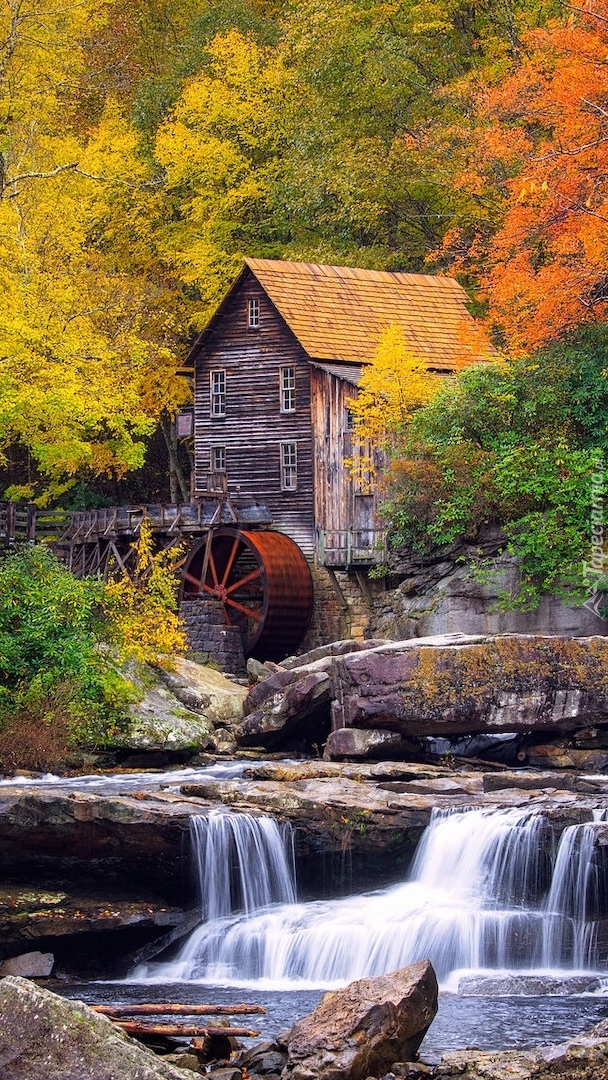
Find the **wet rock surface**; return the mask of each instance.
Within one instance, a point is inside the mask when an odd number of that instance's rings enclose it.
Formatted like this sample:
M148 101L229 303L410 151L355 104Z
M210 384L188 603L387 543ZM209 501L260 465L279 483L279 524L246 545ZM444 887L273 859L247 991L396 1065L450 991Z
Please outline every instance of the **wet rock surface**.
M488 638L455 635L451 641L447 637L400 642L336 658L333 667L333 726L369 727L397 731L406 737L481 732L569 731L601 719L608 720L608 639L602 637L581 639L516 635Z
M184 1072L180 1071L125 1035L105 1017L97 1015L81 1002L67 1001L25 979L10 976L0 981L0 1074L3 1080L184 1080Z
M437 1010L437 981L430 961L423 961L387 975L358 980L341 989L326 994L315 1011L293 1025L287 1041L287 1063L282 1074L284 1080L364 1080L369 1076L383 1076L392 1061L413 1059Z
M542 742L561 733L608 726L608 637L575 638L517 634L488 637L480 635L449 634L437 637L378 643L337 642L333 650L318 650L282 666L253 687L243 704L244 719L236 731L237 742L244 746L256 745L271 749L290 748L302 738L308 747L324 745L328 759L415 756L416 742L430 736L454 736L481 733L520 733L536 736L537 758L542 761ZM600 771L608 765L608 753L601 737L594 746L577 745L555 765ZM367 736L349 734L363 730ZM424 747L418 742L419 757Z
M191 817L221 805L241 813L270 814L293 825L300 882L305 894L307 881L327 881L328 895L335 884L331 861L341 867L348 852L352 888L365 888L403 878L418 843L435 807L491 806L535 806L549 817L558 832L568 825L591 820L594 811L605 807L608 783L600 776L465 766L458 768L409 762L334 762L306 760L248 764L242 776L228 780L202 775L201 781L180 782L177 790L164 789L137 789L121 795L16 785L0 789L0 872L16 894L31 889L58 888L78 906L80 898L95 895L101 903L85 907L85 918L73 919L74 934L88 918L91 929L105 925L98 910L117 910L116 925L123 919L116 902L135 893L144 908L186 910L196 901L190 834ZM52 905L39 905L38 929L49 927L37 942L54 935L53 925L69 928L68 914L61 920L53 915ZM2 936L17 933L14 918L10 932L0 898L0 925L6 926ZM13 954L19 943L12 937Z
M574 1080L605 1080L608 1076L608 1021L603 1021L590 1030L563 1044L543 1047L527 1051L507 1051L497 1052L469 1049L446 1054L433 1072L434 1078L463 1077L467 1080L531 1080L536 1077L550 1078L565 1077Z

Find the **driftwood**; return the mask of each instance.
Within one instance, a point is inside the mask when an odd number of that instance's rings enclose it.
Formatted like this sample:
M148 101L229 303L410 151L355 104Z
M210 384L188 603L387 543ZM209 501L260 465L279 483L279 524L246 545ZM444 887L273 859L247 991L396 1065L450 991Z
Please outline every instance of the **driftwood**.
M202 1038L217 1036L226 1036L257 1037L261 1032L239 1027L204 1027L186 1024L173 1024L149 1023L133 1020L114 1020L115 1025L128 1034L137 1037L152 1037L175 1038L193 1037Z
M265 1014L267 1010L262 1006L250 1004L230 1005L189 1004L167 1003L141 1003L126 1005L91 1005L90 1008L94 1011L110 1017L168 1015L221 1015L244 1014Z

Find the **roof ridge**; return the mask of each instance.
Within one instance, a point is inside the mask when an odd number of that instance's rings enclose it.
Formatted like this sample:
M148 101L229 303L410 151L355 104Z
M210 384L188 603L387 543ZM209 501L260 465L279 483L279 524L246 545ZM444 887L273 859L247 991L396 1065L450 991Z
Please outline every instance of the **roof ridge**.
M462 288L455 279L447 275L437 275L423 274L400 271L379 270L333 264L321 264L283 260L275 260L247 257L244 261L252 272L297 275L303 278L334 278L345 281L376 281L385 283L392 282L396 284L445 285L449 288L456 286L458 290Z

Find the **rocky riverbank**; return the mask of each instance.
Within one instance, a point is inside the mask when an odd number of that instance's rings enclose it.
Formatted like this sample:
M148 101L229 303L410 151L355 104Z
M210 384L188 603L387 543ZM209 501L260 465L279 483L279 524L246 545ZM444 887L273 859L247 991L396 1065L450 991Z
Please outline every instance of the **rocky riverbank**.
M438 1064L428 1063L416 1052L438 1009L437 984L430 962L423 961L388 975L359 981L325 995L317 1009L272 1042L257 1043L248 1050L228 1049L233 1040L226 1038L226 1058L209 1058L210 1039L189 1037L187 1030L171 1049L164 1045L162 1055L153 1052L157 1022L133 1040L123 1029L130 1025L93 1011L81 1002L62 998L25 979L10 976L0 980L0 1065L3 1080L126 1080L179 1080L203 1074L211 1080L381 1080L438 1080L449 1077L463 1077L467 1080L563 1080L608 1080L608 1020L558 1045L543 1045L527 1050L482 1051L473 1047L444 1054Z
M9 895L23 900L0 905L0 962L32 947L55 954L58 969L71 973L123 974L140 950L156 951L189 930L197 902L190 824L193 817L221 805L240 813L270 814L292 826L300 892L303 898L379 887L404 878L421 836L435 807L525 807L542 811L558 836L566 826L588 821L606 806L607 781L601 776L463 764L460 768L401 762L343 763L306 760L242 763L242 775L226 778L213 770L151 775L148 789L144 777L123 776L129 790L120 791L121 775L113 777L114 790L97 792L73 779L64 791L60 782L36 786L13 784L0 788L0 871ZM608 823L595 829L597 858L603 861L608 842Z

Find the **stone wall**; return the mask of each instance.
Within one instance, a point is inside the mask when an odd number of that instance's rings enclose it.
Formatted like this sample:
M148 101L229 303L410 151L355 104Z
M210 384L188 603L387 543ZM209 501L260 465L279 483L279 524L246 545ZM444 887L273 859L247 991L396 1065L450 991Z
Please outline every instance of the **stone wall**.
M311 566L314 596L310 627L298 651L304 653L333 641L349 638L360 642L367 638L373 607L373 596L384 589L384 582L369 582L364 571L358 573L343 571L330 572L325 568ZM242 640L238 628L226 626L221 603L213 599L199 598L180 603L180 614L185 624L189 647L199 663L216 663L222 670L241 675L245 670Z
M226 626L223 607L220 601L200 598L195 600L182 601L180 605L180 615L184 623L190 650L197 661L202 664L215 663L223 670L235 674L243 674L246 669L241 633L238 627Z
M309 630L298 652L304 653L331 642L346 639L361 641L369 637L369 632L374 606L374 598L385 590L384 582L368 580L367 571L328 570L324 567L311 567L314 595L313 613Z

